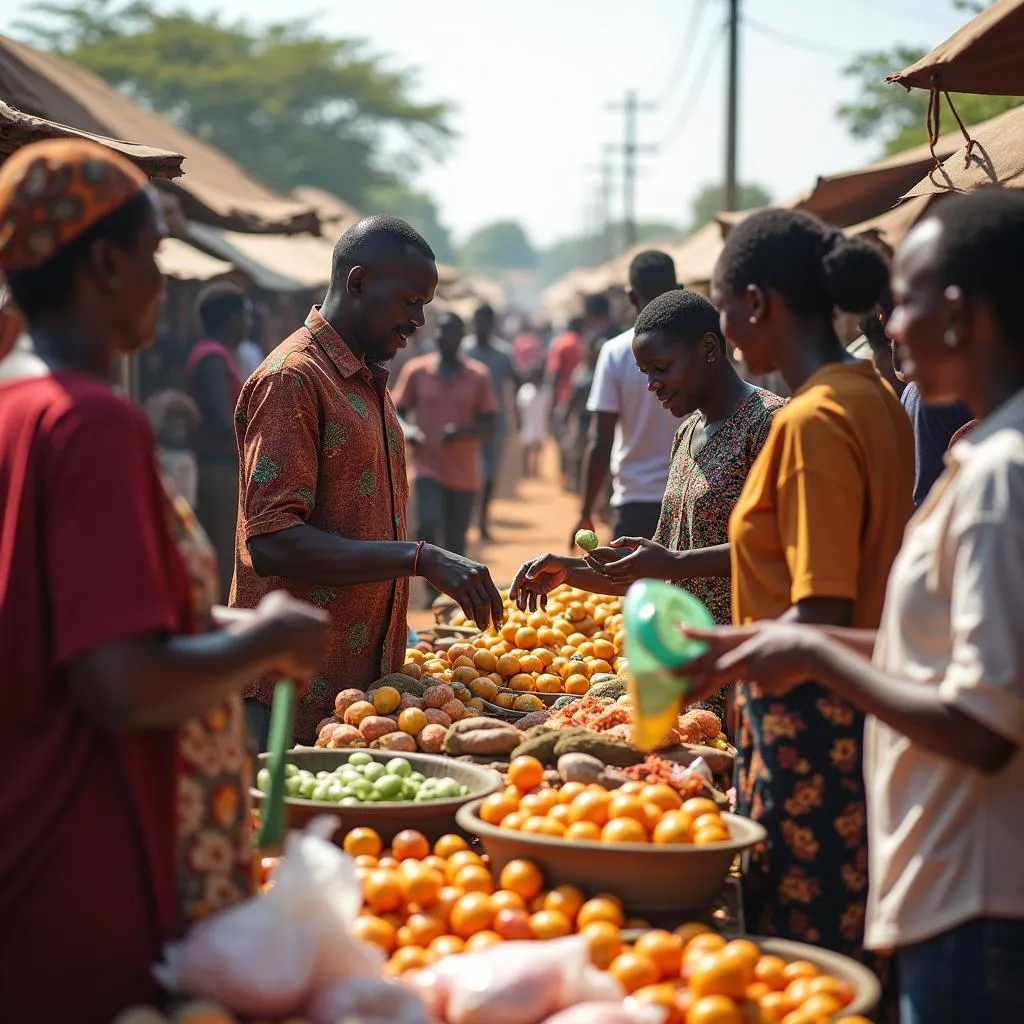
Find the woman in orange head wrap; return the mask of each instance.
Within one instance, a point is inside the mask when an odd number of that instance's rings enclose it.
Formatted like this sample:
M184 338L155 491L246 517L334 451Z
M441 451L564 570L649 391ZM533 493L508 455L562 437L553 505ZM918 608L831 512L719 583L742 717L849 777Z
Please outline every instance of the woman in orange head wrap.
M108 386L116 357L151 343L160 313L164 285L154 258L164 231L142 172L114 152L81 140L54 140L23 148L0 167L0 268L32 340L34 372L0 379L0 771L0 983L6 1020L106 1023L129 1003L157 998L149 971L164 942L198 914L244 895L245 812L242 745L237 689L268 668L304 679L318 661L325 627L318 612L274 594L245 628L196 636L200 594L171 532L179 521L156 473L152 437L143 415Z

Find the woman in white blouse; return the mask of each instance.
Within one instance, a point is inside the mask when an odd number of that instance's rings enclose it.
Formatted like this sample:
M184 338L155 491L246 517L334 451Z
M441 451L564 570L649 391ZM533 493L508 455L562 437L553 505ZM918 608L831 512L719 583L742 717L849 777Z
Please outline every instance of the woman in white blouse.
M1024 194L995 189L945 200L910 233L897 254L892 278L896 307L888 329L928 404L962 401L978 414L979 426L947 455L947 470L910 524L890 576L881 626L877 633L774 623L695 634L709 640L710 652L692 670L696 698L739 676L779 691L813 678L868 714L865 744L870 859L866 946L897 950L902 1024L1024 1021L1024 454Z

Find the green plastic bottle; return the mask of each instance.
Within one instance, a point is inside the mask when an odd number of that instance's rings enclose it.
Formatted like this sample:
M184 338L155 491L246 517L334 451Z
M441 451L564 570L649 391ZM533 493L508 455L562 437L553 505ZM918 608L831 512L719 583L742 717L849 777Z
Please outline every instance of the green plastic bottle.
M683 636L678 627L684 625L699 628L711 628L716 624L711 614L702 602L684 589L657 580L641 580L632 585L625 596L623 608L628 663L627 690L634 711L633 742L641 751L655 750L674 726L689 689L689 679L677 673L689 662L705 653L707 644Z

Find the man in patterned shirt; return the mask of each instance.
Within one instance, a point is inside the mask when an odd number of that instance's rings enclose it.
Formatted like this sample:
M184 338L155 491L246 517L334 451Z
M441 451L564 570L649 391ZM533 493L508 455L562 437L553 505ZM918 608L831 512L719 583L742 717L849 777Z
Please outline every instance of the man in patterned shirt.
M432 545L406 541L407 482L403 428L387 390L388 363L424 323L424 307L432 300L438 279L434 255L426 241L405 222L376 215L359 221L345 232L334 249L331 283L322 306L311 310L303 326L277 348L244 387L236 410L236 435L242 468L231 605L253 609L268 592L283 588L329 611L331 623L325 660L295 712L295 742L312 744L318 722L333 713L335 694L349 687L366 688L376 677L399 668L404 659L410 576L420 575L437 590L452 597L481 628L502 621L502 601L485 566ZM261 749L265 748L273 682L262 678L245 690L248 722Z

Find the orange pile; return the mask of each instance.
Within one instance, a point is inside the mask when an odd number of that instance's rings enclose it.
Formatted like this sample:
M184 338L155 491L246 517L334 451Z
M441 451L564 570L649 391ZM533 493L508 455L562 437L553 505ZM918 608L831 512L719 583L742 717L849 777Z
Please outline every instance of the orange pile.
M708 798L695 797L684 802L677 792L666 784L645 785L639 782L630 782L611 792L596 784L568 783L557 789L548 787L544 781L544 766L536 758L526 756L513 759L508 770L509 785L502 791L486 797L480 807L479 816L484 822L514 831L575 841L614 843L692 844L701 845L727 841L730 834L716 804Z
M606 968L636 1000L664 1008L668 1013L666 1024L749 1024L750 1020L766 1024L826 1024L836 1019L855 996L850 984L822 974L808 961L787 962L776 956L763 954L757 944L745 939L729 942L700 924L687 924L673 932L650 930ZM846 1017L847 1024L859 1024L864 1018Z
M493 627L469 641L429 655L413 648L406 653L407 664L400 670L417 678L426 675L465 685L476 698L519 710L538 710L544 705L536 698L522 700L525 695L538 692L581 695L588 691L595 677L620 673L627 667L621 656L624 644L623 622L620 599L562 587L551 593L546 610L524 614L502 594L508 619L498 632ZM454 625L466 624L461 611L451 620ZM522 691L519 698L503 690Z
M358 939L382 949L388 955L387 974L394 976L426 965L443 956L481 949L508 940L550 940L578 932L589 936L597 963L606 967L623 947L621 932L625 919L622 905L615 896L602 896L589 900L572 885L546 891L540 868L525 859L508 862L496 881L482 858L457 835L444 836L431 848L423 835L412 831L400 832L387 852L373 829L359 828L347 833L343 847L355 858L363 886L364 908L354 927Z

